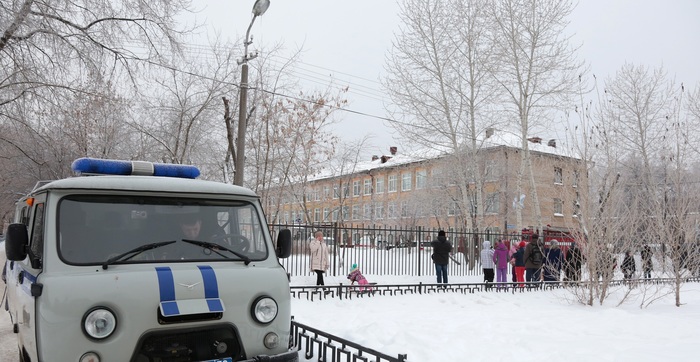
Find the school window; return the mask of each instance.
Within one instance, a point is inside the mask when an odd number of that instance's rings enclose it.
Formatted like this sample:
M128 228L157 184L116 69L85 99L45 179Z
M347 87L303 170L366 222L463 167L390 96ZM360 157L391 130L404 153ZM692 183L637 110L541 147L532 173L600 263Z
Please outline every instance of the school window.
M554 199L553 207L554 215L557 216L563 216L563 203L561 199L557 198Z
M456 201L452 201L448 203L447 215L449 216L453 216L457 214L457 212L458 206Z
M376 176L375 187L375 192L376 194L380 194L384 192L384 177L382 176L378 176L377 178Z
M343 197L346 198L349 196L350 192L350 188L349 184L345 183L347 184L343 185Z
M397 190L397 175L389 175L388 178L388 192L396 192Z
M554 167L554 183L557 184L563 184L563 177L562 168L560 167Z
M314 211L314 222L318 223L319 221L320 223L320 210L319 208L315 208Z
M579 177L579 173L578 171L574 171L573 174L572 185L573 187L577 187L578 185Z
M339 190L339 186L338 185L334 185L333 188L333 199L338 199L340 196Z
M289 219L290 221L289 214L289 213L285 211L283 215L283 223L285 224L289 224Z
M355 180L354 182L353 180L353 197L357 197L360 196L360 182L359 180Z
M364 195L371 195L372 189L372 180L370 179L365 179L364 182Z
M394 219L398 217L397 213L396 204L395 202L389 202L387 206L387 214L388 218Z
M352 220L359 220L361 215L360 212L360 205L356 205L358 204L352 206Z
M375 218L378 219L383 219L384 217L384 206L382 202L376 202L375 205Z
M320 191L320 190L317 186L314 190L314 197L315 201L320 201L320 196L321 198Z
M330 187L328 185L324 185L326 186L323 186L323 199L326 200L330 199Z
M407 172L402 174L401 186L401 190L404 191L410 191L412 186L412 174L411 172Z
M406 218L409 216L408 203L407 201L401 201L401 216L402 218Z
M338 221L339 214L339 210L337 208L333 210L332 215L332 220L333 222Z
M371 203L367 203L363 205L363 219L368 220L370 220L372 215L372 205Z
M425 170L421 170L416 172L416 189L422 189L426 187L427 181L427 171Z
M325 207L323 210L323 221L327 221L329 219L329 215L330 211L329 208Z
M491 163L487 163L484 169L484 179L490 181L494 180L493 173L494 165Z
M487 196L485 207L485 212L488 213L494 214L499 212L500 208L499 197L499 193L489 193Z
M347 206L343 206L342 209L342 220L349 220L349 207Z

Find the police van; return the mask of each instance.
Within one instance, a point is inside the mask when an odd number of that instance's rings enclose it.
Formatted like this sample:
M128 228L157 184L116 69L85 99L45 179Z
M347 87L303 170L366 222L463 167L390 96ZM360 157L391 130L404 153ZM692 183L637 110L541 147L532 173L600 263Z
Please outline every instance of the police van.
M113 361L153 362L170 361L297 361L299 353L289 348L291 320L289 279L278 259L288 257L291 250L291 232L281 230L274 245L258 197L250 190L232 185L196 179L200 171L194 166L83 158L72 163L73 170L81 176L41 183L18 203L14 222L8 228L6 235L8 306L18 343L20 361L100 362Z

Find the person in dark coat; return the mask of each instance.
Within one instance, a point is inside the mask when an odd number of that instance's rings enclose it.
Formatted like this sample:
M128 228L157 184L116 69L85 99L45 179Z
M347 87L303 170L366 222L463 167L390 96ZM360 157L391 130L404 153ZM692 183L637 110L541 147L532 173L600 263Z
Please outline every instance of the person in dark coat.
M624 277L624 279L631 279L636 271L636 263L634 259L632 252L628 250L625 254L621 267Z
M569 249L566 255L565 262L565 273L567 280L572 281L579 281L581 276L581 269L583 262L583 257L581 251L578 247L576 243L572 243L572 245Z
M437 283L448 283L448 268L449 258L452 251L452 245L447 239L444 231L440 230L438 233L437 239L431 242L433 250L432 258L435 265L437 279Z
M526 276L526 281L531 282L539 282L541 278L541 271L544 259L544 245L538 234L531 234L531 242L525 247L524 256Z
M544 262L543 275L543 280L546 282L555 282L559 281L562 265L563 263L561 250L559 246L558 240L551 240L549 249L547 249Z
M644 245L641 252L641 257L643 272L643 277L647 279L651 278L651 272L653 269L652 256L653 254L651 249L648 245Z

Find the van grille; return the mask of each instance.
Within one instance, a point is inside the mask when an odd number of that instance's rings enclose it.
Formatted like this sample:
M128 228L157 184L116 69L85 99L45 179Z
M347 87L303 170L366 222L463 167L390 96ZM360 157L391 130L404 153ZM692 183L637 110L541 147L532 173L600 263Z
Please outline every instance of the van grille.
M234 327L228 325L195 328L150 332L141 337L131 362L180 362L201 361L231 357L234 361L245 360L244 352Z

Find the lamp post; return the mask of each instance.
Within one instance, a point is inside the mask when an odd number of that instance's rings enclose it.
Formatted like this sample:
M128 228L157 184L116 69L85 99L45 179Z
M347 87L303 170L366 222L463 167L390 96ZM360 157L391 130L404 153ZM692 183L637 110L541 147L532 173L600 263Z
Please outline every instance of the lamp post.
M248 47L252 42L252 38L250 38L250 31L256 18L263 15L270 5L270 0L256 0L252 10L253 16L247 30L244 45L244 53L242 59L238 60L238 64L242 66L240 88L239 113L236 148L235 172L234 179L234 185L243 186L244 174L245 150L245 136L247 125L247 121L246 117L247 109L248 73L248 61L257 57L257 54L248 54Z

